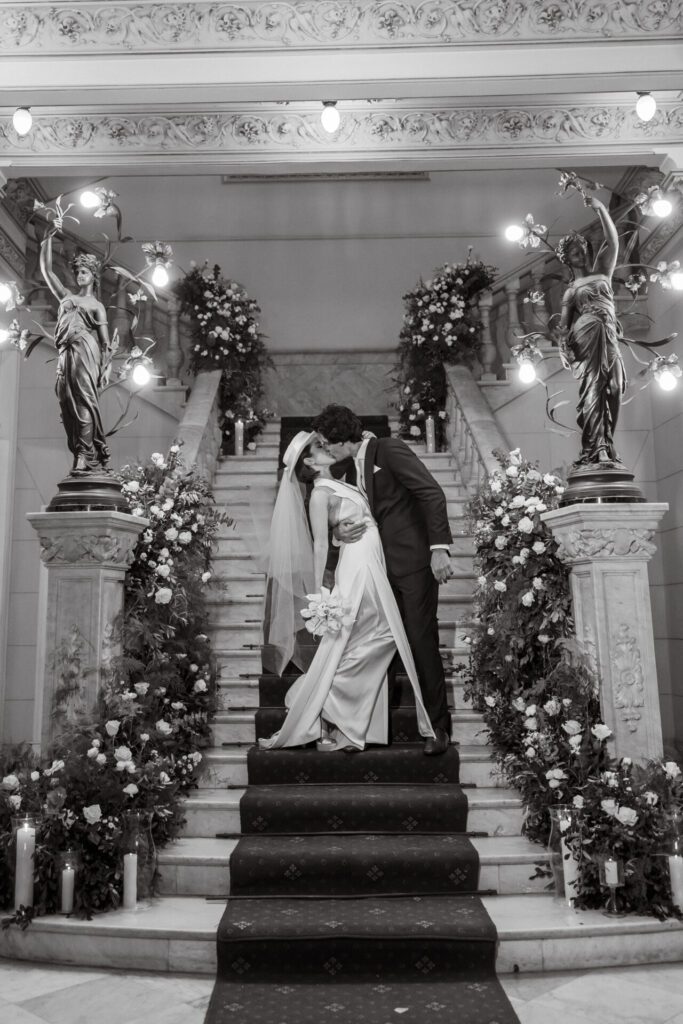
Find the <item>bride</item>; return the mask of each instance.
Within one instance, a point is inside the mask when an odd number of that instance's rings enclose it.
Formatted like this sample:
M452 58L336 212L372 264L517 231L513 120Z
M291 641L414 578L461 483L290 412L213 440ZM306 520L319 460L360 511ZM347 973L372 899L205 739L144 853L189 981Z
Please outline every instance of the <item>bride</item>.
M368 527L359 541L341 546L332 595L339 598L346 614L340 631L325 633L305 674L299 677L285 696L287 714L281 729L268 739L258 740L263 748L290 747L321 741L320 749L362 750L366 744L388 743L388 700L387 669L397 649L414 690L418 727L422 737L435 736L423 704L416 669L395 598L387 577L381 540L367 502L357 488L333 478L329 468L337 461L325 451L314 432L301 431L295 436L284 454L284 471L272 519L269 574L270 596L266 627L267 641L277 652L279 673L291 658L303 668L301 653L296 649L295 635L304 622L298 618L308 603L306 593L321 591L328 553L329 528L342 522L364 520ZM310 531L300 484L313 482L309 507Z

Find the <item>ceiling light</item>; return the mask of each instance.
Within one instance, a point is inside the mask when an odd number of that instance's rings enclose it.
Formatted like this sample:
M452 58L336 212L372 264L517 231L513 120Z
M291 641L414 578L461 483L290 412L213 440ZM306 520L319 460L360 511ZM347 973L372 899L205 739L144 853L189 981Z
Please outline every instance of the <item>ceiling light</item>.
M323 109L320 116L322 126L327 133L332 134L337 131L340 125L341 118L336 106L336 101L323 101Z
M151 275L151 280L154 286L163 288L169 283L169 276L166 267L161 263L157 263Z
M520 241L524 234L524 230L520 225L512 224L505 229L505 237L508 241L515 242Z
M673 206L670 200L660 191L655 196L652 201L651 206L652 211L657 217L664 218L669 216L672 212Z
M101 197L94 191L89 189L82 192L80 196L80 203L87 209L95 209L101 205Z
M15 111L12 118L14 129L19 136L26 136L30 131L33 123L33 119L29 107L18 107Z
M143 387L148 384L151 379L151 374L147 367L141 362L137 362L133 368L132 373L132 380L134 384L140 387Z
M683 270L679 270L674 272L670 274L670 280L672 288L676 290L683 290Z
M531 360L523 359L519 364L518 374L520 382L527 384L532 383L537 377L535 366Z
M639 93L635 108L638 116L644 122L650 121L654 116L657 106L655 98L648 92L643 93Z

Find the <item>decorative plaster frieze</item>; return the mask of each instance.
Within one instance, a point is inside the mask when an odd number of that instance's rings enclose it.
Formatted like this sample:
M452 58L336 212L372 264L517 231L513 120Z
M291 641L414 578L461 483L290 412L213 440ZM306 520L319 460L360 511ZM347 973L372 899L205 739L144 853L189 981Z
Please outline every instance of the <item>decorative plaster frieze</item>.
M613 666L614 692L614 706L619 715L626 724L630 733L637 733L645 705L645 678L642 657L637 638L627 623L622 623L613 639L611 654L611 662Z
M66 532L60 535L39 533L42 561L47 564L82 564L86 563L123 565L129 567L132 562L137 536L132 533L121 534L117 533L83 533L79 534Z
M641 122L631 106L460 107L443 105L431 108L395 101L344 110L340 129L332 136L323 131L317 110L290 105L280 111L271 104L253 104L247 114L242 108L203 113L93 113L37 115L30 135L18 137L9 118L0 118L0 149L11 156L83 154L106 157L115 155L238 154L246 151L278 154L299 153L338 158L346 153L381 152L446 152L501 148L512 145L543 148L600 145L650 148L654 143L665 144L679 140L683 132L683 104L662 104L652 122Z
M260 0L223 0L219 2L157 3L152 0L112 3L87 0L76 5L70 2L4 3L0 12L0 52L25 54L149 52L196 50L226 51L277 48L389 47L410 45L437 46L505 41L509 42L614 39L674 38L683 28L683 0L449 0L424 0L416 3L373 0L294 0L264 3Z
M558 555L562 560L573 562L588 558L636 557L649 559L655 554L656 546L652 541L655 530L622 528L612 529L586 529L561 530L556 537L558 544Z

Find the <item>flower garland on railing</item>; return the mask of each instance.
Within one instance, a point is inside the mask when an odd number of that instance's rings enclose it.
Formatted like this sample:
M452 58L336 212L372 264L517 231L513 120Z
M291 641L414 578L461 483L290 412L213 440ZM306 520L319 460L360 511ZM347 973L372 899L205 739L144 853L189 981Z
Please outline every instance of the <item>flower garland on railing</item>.
M396 380L399 391L398 406L401 436L416 438L425 437L425 419L431 414L435 419L438 448L443 445L447 383L445 365L462 363L471 367L480 349L482 324L478 314L477 299L481 291L491 287L495 276L495 268L472 258L470 249L465 263L447 263L426 282L420 281L417 287L403 297L405 306L396 367Z
M597 681L592 667L574 641L568 567L557 556L557 545L540 514L555 506L564 489L556 475L542 473L515 450L507 455L496 453L502 468L488 479L470 505L479 575L475 614L483 627L469 638L471 661L465 672L466 692L485 720L498 768L508 783L521 793L525 808L523 831L533 842L546 843L550 828L549 808L562 803L574 806L577 820L565 836L581 863L577 906L603 906L606 897L598 882L597 858L610 854L626 862L626 876L621 898L627 910L664 917L675 915L663 853L671 813L683 804L682 774L675 762L653 763L644 768L633 765L628 758L612 759L605 744L612 731L602 722Z
M125 585L125 607L122 628L123 656L113 665L100 692L95 715L73 715L89 656L80 637L73 635L61 651L54 713L60 732L47 761L35 758L28 749L8 752L0 766L0 907L8 907L13 897L8 851L11 815L40 812L44 818L36 850L34 906L5 919L25 926L32 917L57 910L56 854L68 847L78 847L83 860L75 895L74 914L86 916L118 907L121 898L123 813L130 810L150 812L155 843L162 846L177 835L183 823L181 796L196 783L202 748L209 744L209 721L215 709L217 672L207 633L206 588L211 578L210 555L216 532L228 517L216 509L208 485L194 472L183 472L178 445L172 445L167 456L155 453L147 466L124 467L119 476L132 513L149 518L149 525L139 539Z
M191 357L191 372L221 369L220 408L224 450L232 455L236 421L243 421L245 442L252 445L271 413L263 406L264 373L270 362L259 326L260 309L241 284L224 278L218 265L210 268L207 261L200 267L193 262L191 271L173 287L181 303L181 311L189 314L193 321L193 341Z

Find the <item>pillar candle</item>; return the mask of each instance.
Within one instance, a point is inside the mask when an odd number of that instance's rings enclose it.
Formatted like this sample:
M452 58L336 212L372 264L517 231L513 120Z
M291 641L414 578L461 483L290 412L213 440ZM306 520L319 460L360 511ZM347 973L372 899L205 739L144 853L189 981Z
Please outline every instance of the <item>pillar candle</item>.
M433 417L430 414L426 419L425 423L426 439L426 449L427 453L435 453L435 422Z
M34 858L36 839L36 828L28 824L24 824L17 829L16 836L15 904L15 910L22 905L26 907L33 905L34 873Z
M605 882L607 886L619 886L619 878L618 861L610 858L604 861Z
M138 856L134 853L128 853L123 856L124 868L123 891L123 908L130 910L135 909L137 902L137 868Z
M61 914L70 914L73 910L75 882L75 868L66 865L62 870L61 875Z
M578 894L579 864L564 839L561 839L561 853L563 866L565 898L568 903L572 902Z
M236 456L244 456L244 423L240 418L235 421L234 452Z
M672 898L673 903L683 912L683 855L672 855L668 858Z

